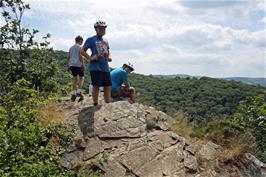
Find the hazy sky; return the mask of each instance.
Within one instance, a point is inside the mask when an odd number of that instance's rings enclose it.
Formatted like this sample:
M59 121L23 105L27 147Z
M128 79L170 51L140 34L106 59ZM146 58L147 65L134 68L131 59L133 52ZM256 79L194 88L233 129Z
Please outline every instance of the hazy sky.
M108 25L105 37L109 42L111 50L113 61L110 65L112 67L120 67L124 62L131 61L133 64L137 73L148 74L182 74L197 75L215 77L237 76L258 77L265 77L265 24L266 20L265 15L265 1L243 1L225 0L215 1L211 0L199 1L141 0L93 0L87 1L28 1L32 8L24 15L24 23L27 27L32 28L39 29L42 35L49 33L51 34L51 44L55 49L67 51L74 42L75 36L80 35L86 38L95 34L93 25L98 19L106 21Z

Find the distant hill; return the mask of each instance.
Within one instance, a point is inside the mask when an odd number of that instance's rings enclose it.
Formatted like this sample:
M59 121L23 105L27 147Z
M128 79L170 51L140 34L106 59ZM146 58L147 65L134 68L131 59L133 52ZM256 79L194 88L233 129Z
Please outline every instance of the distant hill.
M260 85L266 87L266 78L256 78L240 77L230 77L226 78L222 78L220 79L231 80L242 82L247 84L256 85Z
M260 85L266 87L266 78L257 78L241 77L226 77L222 78L218 78L216 79L231 80L241 82L246 84L255 85ZM200 78L205 76L193 76L185 74L172 74L170 75L153 75L154 77L165 78L173 78L177 77L184 78Z
M191 76L186 74L173 74L169 75L153 75L154 77L167 78L173 78L177 77L184 78L190 77L194 77L195 76Z

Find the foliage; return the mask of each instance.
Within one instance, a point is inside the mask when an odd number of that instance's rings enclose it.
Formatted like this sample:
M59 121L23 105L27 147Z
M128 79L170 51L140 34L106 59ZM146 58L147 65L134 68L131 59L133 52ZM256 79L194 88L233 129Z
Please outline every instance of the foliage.
M176 132L183 137L187 138L188 139L190 138L193 131L191 126L189 124L188 117L186 113L185 113L181 110L179 110L173 117L173 121L171 126L171 130L175 132Z
M148 119L145 119L146 125L147 130L150 130L155 129L156 125L156 121L150 118L146 118Z
M230 117L226 117L222 119L215 119L209 122L206 127L201 127L196 124L193 125L193 132L191 136L194 137L202 137L212 141L227 148L230 148L231 146L240 145L246 146L246 150L252 150L254 147L255 142L254 138L250 132L243 129L237 124L232 121ZM248 139L248 144L247 142Z
M62 124L57 124L50 126L48 130L50 137L52 137L54 141L53 142L54 144L59 145L65 149L66 148L73 142L74 134L74 129L66 126Z
M37 96L36 91L30 87L31 83L23 79L17 81L11 88L11 90L6 97L7 102L0 105L0 118L1 122L0 129L0 176L46 176L45 174L49 175L66 173L63 168L61 168L57 161L58 157L52 154L52 146L48 145L53 134L51 135L51 130L44 127L42 125L38 119L36 107L40 101Z
M71 83L72 79L72 74L71 76L70 72L66 72L67 70L67 52L61 51L55 51L55 57L58 63L60 68L60 72L58 74L58 78L61 78L58 81L60 85L68 85L69 83L73 84ZM69 88L72 86L70 85L67 87Z
M195 119L200 125L205 125L215 117L222 117L225 115L233 115L237 110L240 101L245 100L246 97L258 95L263 92L264 88L259 86L254 86L240 83L240 82L222 80L205 77L199 79L195 78L167 78L150 76L146 76L138 74L132 74L130 77L131 84L138 90L138 101L145 104L154 106L158 109L163 111L171 115L173 115L180 109L188 113L190 117L190 121Z
M264 94L259 95L255 97L250 97L246 99L246 100L242 102L235 117L234 122L238 124L242 128L248 131L251 131L254 137L256 138L257 150L256 154L261 160L266 161L266 137L265 139L266 131L266 92L264 92Z
M221 145L226 148L228 152L227 154L232 154L246 152L251 152L257 156L261 161L266 161L266 141L265 137L266 131L266 124L265 126L266 118L266 93L253 97L249 97L244 101L242 101L238 109L236 114L232 117L216 118L206 124L208 125L201 127L195 124L193 129L192 136L196 137L205 138L211 140L216 143ZM223 152L223 156L225 156L225 152ZM226 155L227 157L230 155Z
M29 5L19 0L0 0L1 14L4 20L4 24L0 27L0 80L0 122L0 176L74 176L73 172L65 170L58 162L61 150L71 142L72 134L67 128L60 125L45 126L40 122L37 109L44 104L45 100L51 97L55 98L65 88L60 85L58 73L60 73L60 69L55 57L55 52L49 46L48 38L51 36L48 34L43 38L44 42L39 43L34 40L34 37L39 31L34 29L32 30L22 27L22 17L25 11L30 9ZM58 140L56 146L54 140Z
M131 84L138 90L138 101L148 105L154 106L158 109L163 111L171 115L176 119L172 127L173 130L185 136L190 136L211 140L234 152L226 156L232 156L247 151L255 153L264 162L266 158L266 140L264 136L266 133L265 127L266 121L266 96L264 87L244 84L239 82L214 79L206 77L199 78L181 78L179 77L171 78L148 76L134 74L130 76ZM176 116L183 111L189 116Z
M2 10L2 16L5 21L3 25L0 29L0 38L2 43L0 50L0 68L1 66L0 74L5 77L2 78L6 80L11 84L22 78L32 82L31 83L36 89L40 90L42 95L46 96L51 93L56 93L61 91L61 90L58 84L58 79L57 75L60 71L59 66L55 58L55 54L52 48L49 47L49 41L50 33L43 37L44 41L39 43L35 41L35 36L39 31L34 29L31 31L30 29L22 27L22 19L24 12L30 8L29 4L24 3L20 0L2 0L0 6Z
M0 29L0 37L1 45L2 49L4 47L10 49L8 50L5 49L1 50L1 60L0 66L2 67L7 66L6 69L1 70L3 73L8 74L7 79L14 83L17 79L21 79L25 76L26 64L26 59L29 55L29 47L35 45L33 40L34 36L38 31L33 29L32 32L28 29L22 27L22 17L25 11L29 9L29 4L26 4L20 0L1 0L0 7L2 9L1 14L5 21L3 25ZM17 49L17 53L13 51Z

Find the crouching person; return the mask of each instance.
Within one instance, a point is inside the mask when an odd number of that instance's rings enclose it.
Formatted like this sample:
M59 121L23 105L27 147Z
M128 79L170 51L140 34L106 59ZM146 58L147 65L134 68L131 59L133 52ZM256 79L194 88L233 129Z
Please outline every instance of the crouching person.
M122 66L122 68L118 68L112 71L111 73L112 87L111 96L112 98L123 97L130 97L131 102L134 103L136 102L136 93L134 88L130 86L128 79L128 74L134 71L133 65L131 63L127 63Z

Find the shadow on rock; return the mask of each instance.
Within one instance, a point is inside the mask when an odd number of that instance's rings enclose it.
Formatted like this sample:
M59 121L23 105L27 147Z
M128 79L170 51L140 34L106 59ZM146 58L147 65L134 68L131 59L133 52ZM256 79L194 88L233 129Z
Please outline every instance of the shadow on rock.
M80 111L78 118L78 124L83 135L93 135L94 131L94 113L100 109L101 107L101 105L96 105L98 106L92 106L84 108Z

